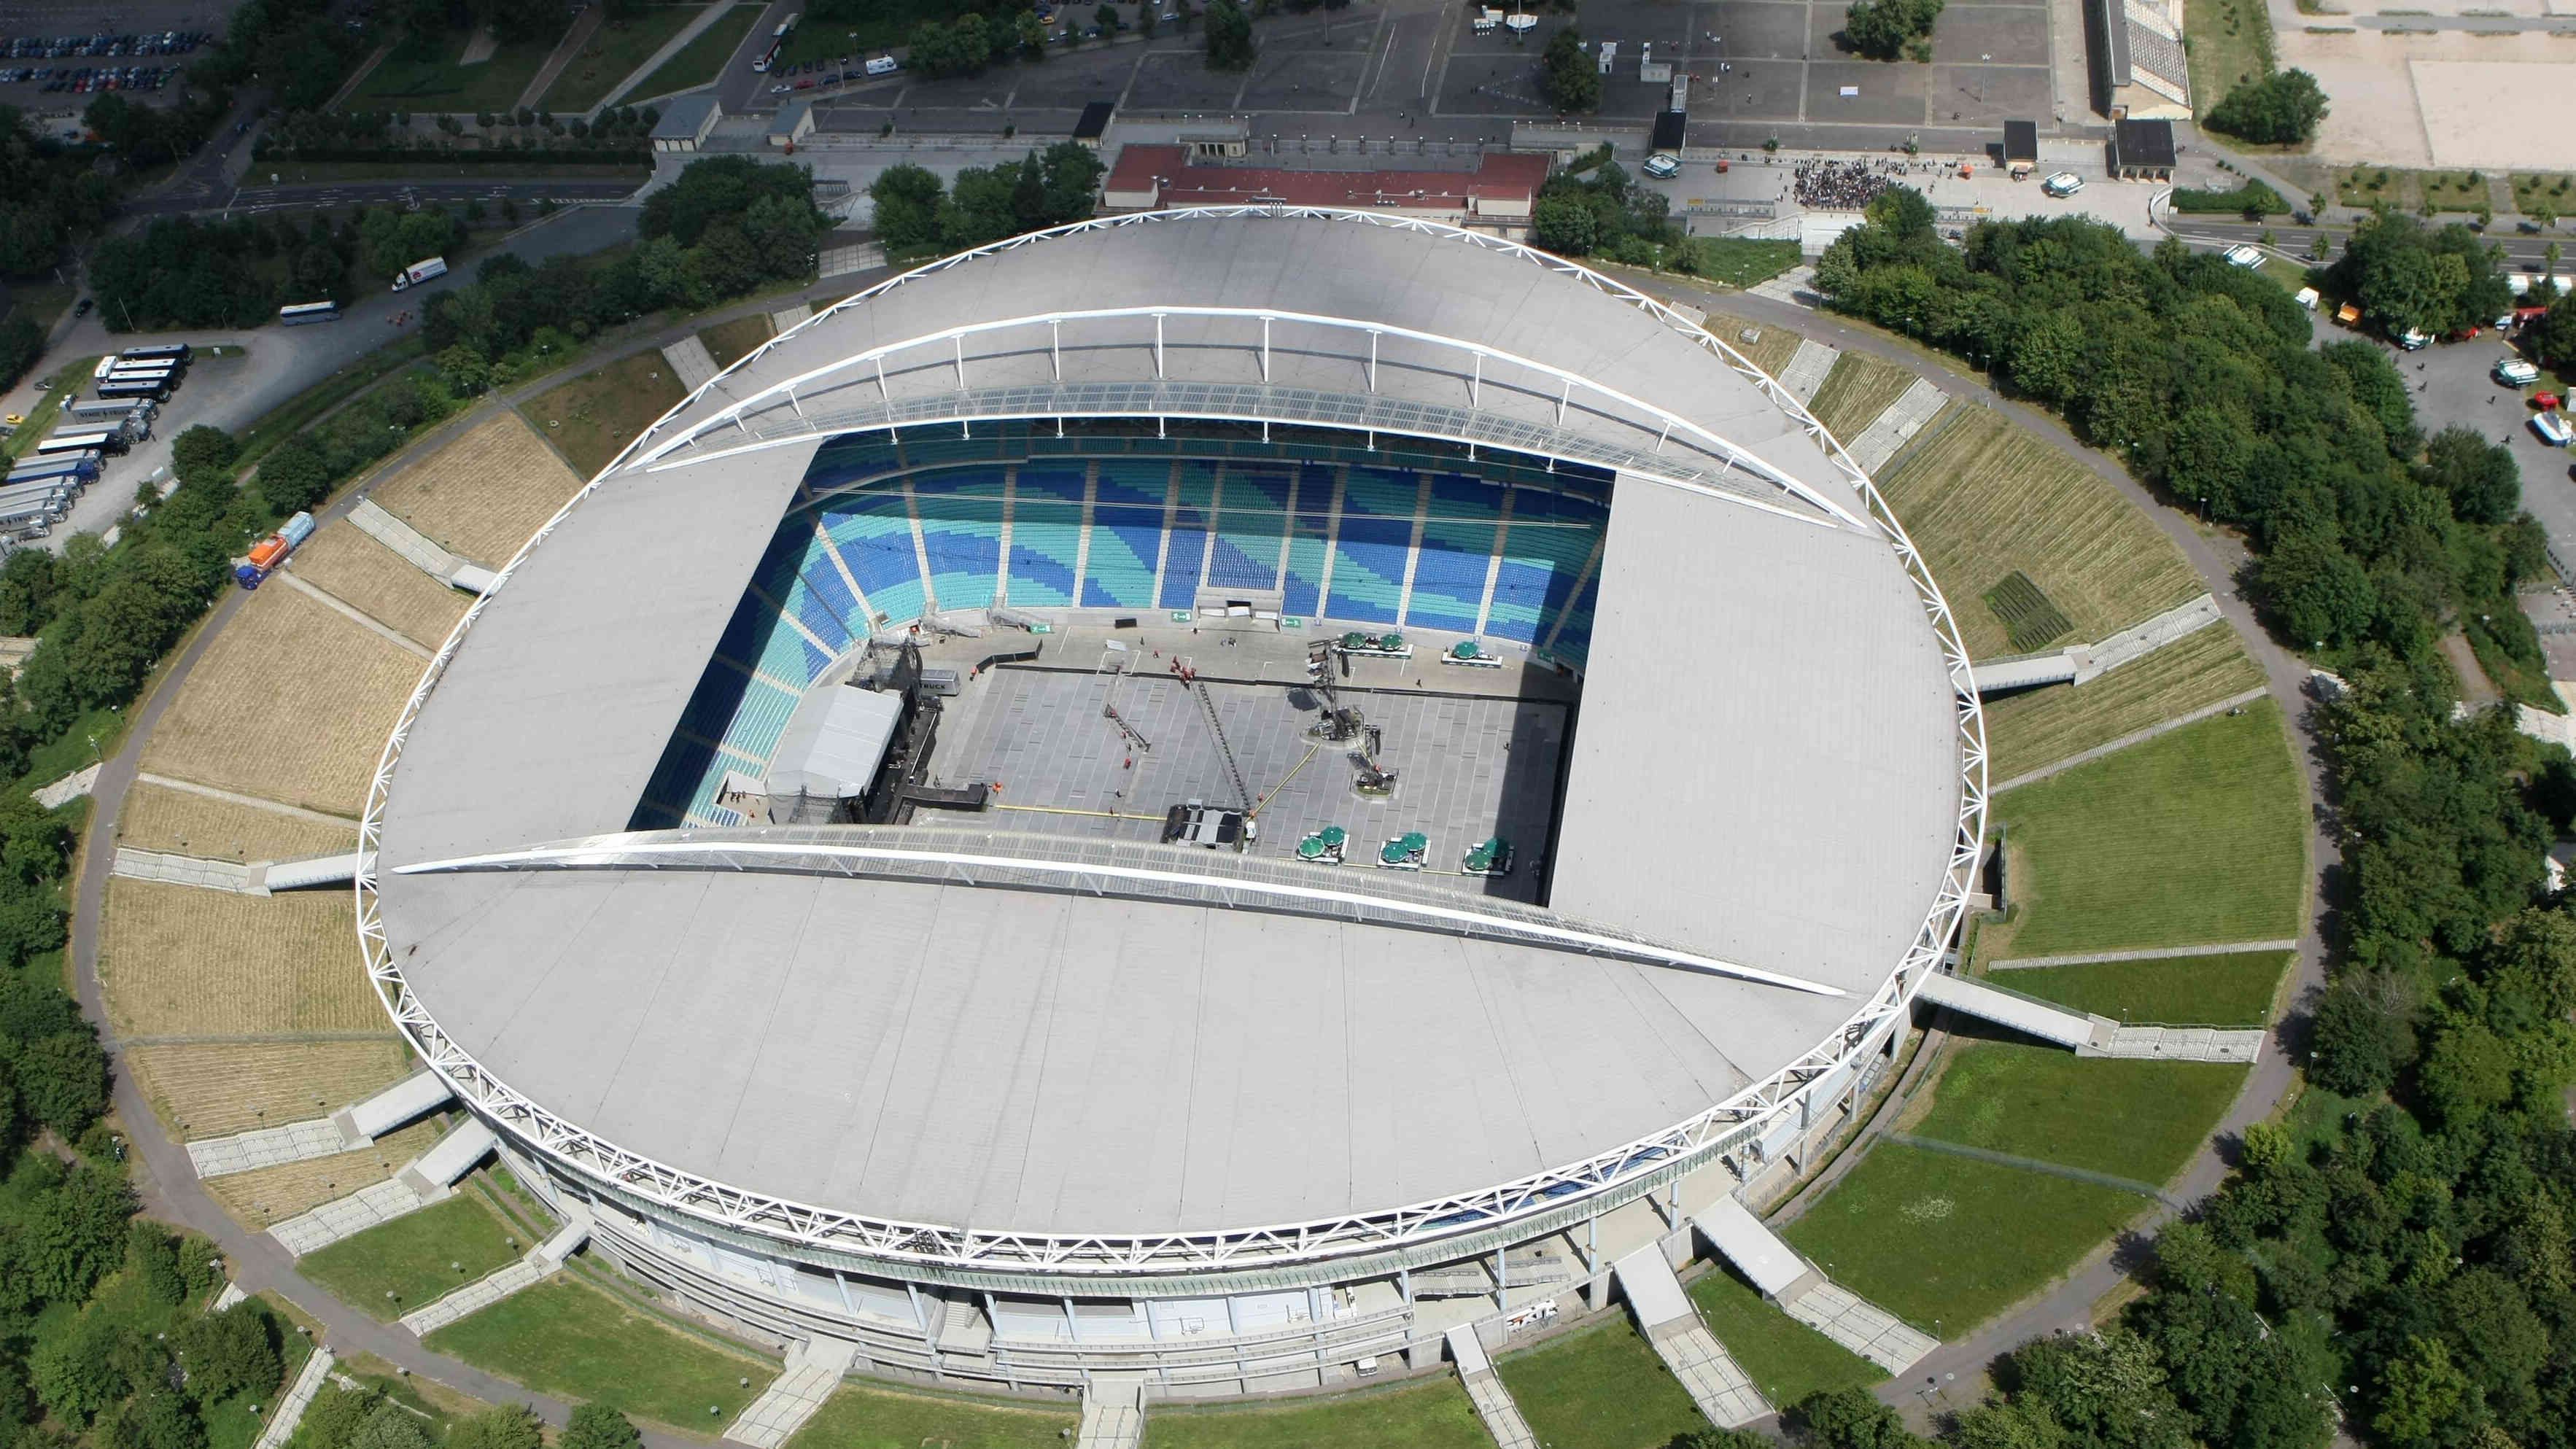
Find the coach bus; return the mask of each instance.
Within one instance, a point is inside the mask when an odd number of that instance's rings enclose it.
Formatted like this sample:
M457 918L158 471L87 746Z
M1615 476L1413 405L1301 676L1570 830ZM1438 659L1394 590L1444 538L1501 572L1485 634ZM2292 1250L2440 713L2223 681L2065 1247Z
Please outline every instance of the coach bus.
M144 400L157 403L166 400L171 390L171 383L166 379L158 381L103 381L94 390L101 400Z
M286 305L279 310L278 318L280 325L289 326L338 321L340 317L339 305L331 300L311 303Z
M184 370L174 363L157 361L119 362L99 379L103 381L118 381L164 379L175 381L180 378Z
M119 430L84 428L59 432L37 443L34 456L47 457L93 451L114 455L123 453L128 445Z
M791 34L802 15L789 16L776 27L771 44L753 64L755 73L766 73L773 67L785 41Z
M120 358L127 361L166 360L184 367L193 361L193 349L189 344L176 344L156 345L127 349L118 354Z

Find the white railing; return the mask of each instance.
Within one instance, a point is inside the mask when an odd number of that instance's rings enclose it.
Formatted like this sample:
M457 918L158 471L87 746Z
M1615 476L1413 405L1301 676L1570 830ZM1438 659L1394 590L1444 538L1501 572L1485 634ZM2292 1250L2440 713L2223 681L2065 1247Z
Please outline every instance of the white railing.
M685 1218L890 1262L1100 1276L1312 1262L1425 1243L1485 1230L1581 1199L1633 1196L1680 1160L1713 1156L1796 1103L1806 1087L1851 1059L1939 964L1966 908L1987 812L1987 752L1973 676L1950 609L1915 546L1868 477L1800 403L1735 350L1664 304L1587 268L1499 238L1418 219L1310 208L1228 207L1125 215L1033 233L926 265L875 285L804 322L702 385L588 483L529 539L451 631L406 702L381 754L362 821L356 892L359 937L373 983L396 1023L430 1066L485 1118L575 1175L600 1178ZM1644 311L1722 360L1804 428L1849 483L1867 515L1896 550L1939 641L1952 687L1960 756L1960 800L1950 862L1913 943L1867 1002L1825 1040L1748 1087L1668 1128L1570 1164L1478 1190L1385 1210L1203 1234L1072 1235L905 1222L818 1207L725 1184L626 1150L557 1115L502 1082L444 1032L407 983L386 939L376 883L384 810L392 776L421 708L470 628L527 557L590 495L719 381L758 364L772 347L876 296L986 256L1085 231L1233 217L1315 219L1392 228L1514 256Z

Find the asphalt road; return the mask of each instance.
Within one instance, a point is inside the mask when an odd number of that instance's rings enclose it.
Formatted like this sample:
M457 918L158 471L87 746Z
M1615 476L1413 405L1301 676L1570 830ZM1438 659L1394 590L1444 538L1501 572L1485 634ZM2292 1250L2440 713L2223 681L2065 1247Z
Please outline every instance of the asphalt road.
M2293 258L2306 259L2316 238L2323 235L2338 250L2351 229L2343 226L2302 227L2173 215L2166 218L2169 231L2186 239L2219 247L2258 242L2267 231L2272 235L2272 247ZM2569 271L2569 257L2576 256L2576 233L2561 231L2531 235L2500 227L2487 233L2486 242L2501 249L2511 264L2509 270L2538 272L2545 263L2547 250L2554 240L2569 254L2560 260L2561 273Z
M540 179L425 181L388 180L239 186L222 199L219 207L225 214L381 205L407 207L410 203L456 205L476 200L494 204L506 198L527 207L550 200L560 205L613 205L636 193L644 180Z

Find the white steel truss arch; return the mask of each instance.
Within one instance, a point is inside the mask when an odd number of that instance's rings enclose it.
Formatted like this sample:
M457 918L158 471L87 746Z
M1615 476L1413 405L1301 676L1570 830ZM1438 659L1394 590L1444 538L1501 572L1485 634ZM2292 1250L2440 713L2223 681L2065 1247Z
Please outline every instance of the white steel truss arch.
M706 458L721 458L731 450L705 442L726 427L747 438L749 413L784 406L802 418L802 391L831 379L875 384L883 401L892 402L887 365L910 354L936 354L925 362L897 363L897 373L917 372L926 365L953 370L957 392L968 392L966 339L1046 328L1049 349L1060 348L1063 328L1069 324L1154 321L1154 377L1164 379L1164 323L1173 317L1256 324L1240 347L1258 358L1263 380L1270 376L1272 324L1286 323L1369 340L1369 352L1344 359L1376 385L1378 339L1391 337L1467 357L1467 371L1448 374L1463 384L1469 409L1480 409L1488 385L1486 363L1509 365L1560 385L1556 399L1527 395L1563 414L1578 393L1616 405L1640 416L1623 418L1594 406L1585 411L1653 438L1641 451L1650 458L1676 439L1691 445L1726 471L1748 474L1854 528L1862 521L1841 505L1713 432L1669 410L1547 362L1475 342L1387 323L1275 308L1158 304L1098 309L1054 311L961 324L857 352L770 385L715 412L647 450L634 465L648 469L672 464L678 448L703 449Z
M1988 808L1987 749L1971 665L1947 601L1918 550L1868 476L1799 402L1734 349L1670 307L1602 274L1510 241L1438 223L1361 211L1245 205L1133 214L1036 232L928 264L877 284L812 317L706 382L627 448L534 533L452 629L411 693L381 752L364 811L355 884L359 940L372 983L396 1024L422 1056L479 1115L552 1164L686 1219L808 1247L935 1269L1102 1279L1322 1263L1476 1237L1589 1200L1606 1207L1635 1197L1684 1162L1707 1161L1799 1104L1807 1088L1857 1060L1880 1026L1905 1009L1924 978L1938 969L1967 908ZM980 257L1090 230L1234 217L1315 219L1389 228L1514 256L1652 316L1745 378L1805 430L1849 483L1865 517L1897 553L1939 642L1951 686L1959 753L1960 804L1947 868L1913 941L1868 1000L1823 1041L1743 1090L1663 1130L1574 1162L1497 1185L1385 1210L1207 1233L1052 1234L897 1221L810 1205L718 1181L626 1150L528 1098L494 1075L443 1030L408 982L388 943L378 895L379 854L389 785L420 710L480 614L526 559L597 487L638 458L711 388L757 364L782 341L886 292Z

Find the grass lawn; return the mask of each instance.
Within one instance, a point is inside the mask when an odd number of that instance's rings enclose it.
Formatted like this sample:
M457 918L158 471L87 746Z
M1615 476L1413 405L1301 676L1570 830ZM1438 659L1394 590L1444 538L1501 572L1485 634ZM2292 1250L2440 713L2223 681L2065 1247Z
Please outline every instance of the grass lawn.
M1998 797L1994 811L2008 829L2018 902L2008 955L2021 956L2278 939L2297 934L2304 901L2306 793L2285 739L2278 705L2264 698L2242 713L2208 718Z
M38 395L38 400L26 415L26 421L5 439L0 439L0 455L15 463L52 432L62 407L76 394L76 385L88 381L98 360L97 355L70 360L52 374L53 388Z
M1060 1449L1079 1420L1075 1412L1006 1405L844 1383L788 1442L787 1449L917 1449L923 1445L951 1445L964 1449Z
M587 478L601 470L630 441L686 396L671 366L658 350L648 349L548 391L525 404L521 410L536 429L556 444L580 476Z
M1913 383L1916 374L1901 366L1848 350L1837 359L1808 409L1839 440L1848 445Z
M457 64L472 32L459 29L404 43L368 76L347 102L348 109L471 112L512 108L563 34L554 30L542 41L504 43L486 60L470 66Z
M1953 604L1963 641L1974 659L2000 658L2013 652L2005 620L1979 601L2015 571L2023 572L2074 625L2074 639L2093 642L2190 600L2205 590L2174 544L2114 487L2037 434L2018 428L1989 408L1952 404L1910 445L1895 467L1878 475L1879 486ZM1818 404L1836 385L1830 376Z
M2537 207L2544 206L2557 213L2576 213L2576 180L2564 174L2534 173L2514 173L2510 179L2515 210L2532 215Z
M1872 1385L1889 1376L1874 1363L1856 1355L1789 1316L1721 1265L1690 1283L1687 1289L1704 1322L1775 1407L1790 1405L1817 1391Z
M2222 623L2203 629L2083 685L2040 689L1986 702L1984 711L1989 747L1989 778L1997 784L2263 685L2264 678L2233 629Z
M1784 1232L1787 1240L1837 1281L1935 1335L1964 1333L2049 1283L2149 1204L2134 1194L2067 1179L1881 1141L1857 1167Z
M752 352L774 335L769 316L758 312L707 328L698 333L719 369L727 367Z
M811 21L801 22L782 48L781 63L788 66L810 60L836 59L844 55L856 57L862 49L872 53L901 43L912 27L923 19L949 20L958 11L952 0L884 0L868 7L868 18L837 23ZM1078 15L1075 24L1091 25L1091 9L1068 7L1065 15ZM1061 15L1055 26L1068 23ZM1132 17L1124 17L1132 29Z
M2485 174L2474 170L2459 171L2430 171L2418 173L2416 178L2421 198L2440 210L2455 211L2473 211L2491 201Z
M733 8L632 89L620 103L635 104L683 91L717 80L724 66L764 10L759 5L741 4Z
M622 19L610 18L597 29L541 97L541 107L564 113L584 112L603 99L611 89L696 18L706 13L703 4L659 4L646 6Z
M1660 1449L1681 1435L1706 1428L1706 1419L1623 1312L1607 1324L1577 1330L1543 1347L1497 1359L1496 1368L1540 1443L1552 1449Z
M2204 115L2240 83L2269 76L2274 67L2274 39L2264 0L2197 0L2184 11L2185 41L2189 59L2189 81L2196 105Z
M120 709L102 706L89 711L75 721L67 730L33 749L29 754L27 770L21 780L30 786L43 785L100 762L106 754L115 753L127 723Z
M1800 261L1800 245L1797 241L1738 238L1699 238L1689 241L1695 275L1738 288L1749 288L1794 268Z
M1457 1379L1444 1375L1428 1382L1314 1400L1303 1400L1285 1408L1186 1408L1158 1401L1146 1418L1144 1449L1374 1449L1395 1444L1410 1449L1488 1449L1492 1442ZM795 1449L860 1449L852 1440L841 1438ZM916 1449L910 1440L897 1447L889 1441L888 1449ZM873 1441L858 1441L873 1449Z
M435 1351L449 1353L537 1391L608 1404L634 1417L702 1435L719 1431L745 1409L778 1373L778 1365L729 1352L681 1333L573 1277L559 1275L432 1333L425 1342Z
M470 1194L455 1196L322 1248L300 1260L299 1270L348 1303L381 1320L392 1320L508 1264L534 1245L522 1241L515 1249L505 1241L508 1228L478 1199Z
M1993 1041L1964 1046L1946 1066L1933 1107L1913 1135L2096 1171L2150 1184L2162 1184L2183 1167L2233 1100L2249 1069L2229 1064L2080 1058L2058 1047L2015 1041Z
M2124 961L2071 966L2020 968L1994 973L1994 983L2081 1010L2121 1020L2151 1023L2256 1026L2267 1024L2280 978L2289 964L2289 953L2273 951Z

